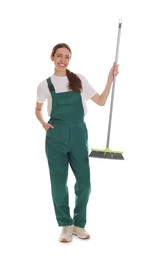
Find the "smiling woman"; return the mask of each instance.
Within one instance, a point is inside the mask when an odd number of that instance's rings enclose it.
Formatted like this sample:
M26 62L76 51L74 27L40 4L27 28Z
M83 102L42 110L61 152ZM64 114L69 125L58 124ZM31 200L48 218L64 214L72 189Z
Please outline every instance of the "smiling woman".
M106 86L101 95L96 92L83 75L73 73L67 69L71 58L72 53L70 47L64 43L59 43L53 49L51 55L51 59L55 67L53 75L39 84L37 92L36 115L46 132L46 152L49 168L51 183L52 196L58 225L63 227L60 237L60 242L68 242L72 240L72 234L76 235L80 238L89 240L90 236L84 228L86 224L86 219L87 205L91 188L90 173L88 149L88 137L86 125L84 121L84 116L86 113L86 101L90 99L99 105L104 105L107 99L112 83L114 75L118 75L118 65L114 63L110 70L107 81ZM76 202L74 210L74 216L70 217L69 198L67 183L68 175L68 166L70 165L76 179L75 188ZM50 118L48 122L45 122L42 115L42 108L43 104L46 99L48 100L48 114Z

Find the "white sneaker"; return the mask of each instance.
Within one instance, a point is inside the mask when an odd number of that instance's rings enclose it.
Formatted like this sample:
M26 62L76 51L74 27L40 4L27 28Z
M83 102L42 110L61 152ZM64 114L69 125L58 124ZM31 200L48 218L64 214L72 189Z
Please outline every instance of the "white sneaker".
M73 226L65 226L62 228L62 232L59 238L59 241L62 242L70 242L72 240L72 236Z
M73 226L73 232L72 233L82 239L89 239L90 237L89 233L83 228L75 226Z

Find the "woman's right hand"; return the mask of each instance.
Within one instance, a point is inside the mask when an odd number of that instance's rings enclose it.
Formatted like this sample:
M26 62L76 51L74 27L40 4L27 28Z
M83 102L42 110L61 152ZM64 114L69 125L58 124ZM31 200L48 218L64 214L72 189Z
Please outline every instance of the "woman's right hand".
M43 127L47 132L48 130L48 129L52 128L53 130L54 126L48 123L45 123L44 122Z

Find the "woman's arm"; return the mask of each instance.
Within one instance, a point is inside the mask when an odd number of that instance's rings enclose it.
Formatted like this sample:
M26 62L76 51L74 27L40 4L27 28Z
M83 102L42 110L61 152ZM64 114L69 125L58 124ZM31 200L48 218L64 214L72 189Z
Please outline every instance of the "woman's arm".
M46 131L50 128L55 128L50 124L45 122L43 118L42 111L43 103L37 103L39 102L36 103L35 112L36 116L39 121L42 125L43 127Z
M101 95L98 94L98 93L94 95L91 99L92 101L101 106L104 106L108 97L110 91L114 76L117 76L118 72L118 69L119 65L114 63L112 67L109 72L106 85L104 90L103 91Z

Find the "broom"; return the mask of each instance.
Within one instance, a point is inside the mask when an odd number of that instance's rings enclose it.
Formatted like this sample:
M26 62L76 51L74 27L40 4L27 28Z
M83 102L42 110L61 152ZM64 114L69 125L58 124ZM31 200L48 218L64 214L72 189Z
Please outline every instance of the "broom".
M89 157L100 158L111 159L115 159L124 160L124 158L122 154L123 153L122 151L118 151L110 150L109 146L110 138L111 125L112 117L113 106L114 94L115 90L116 76L114 76L112 90L111 98L110 109L109 119L108 132L106 146L106 148L102 150L98 149L91 149L91 154L90 152ZM117 44L116 48L115 63L119 62L118 61L118 57L119 49L120 36L121 32L122 22L120 18L118 27Z

